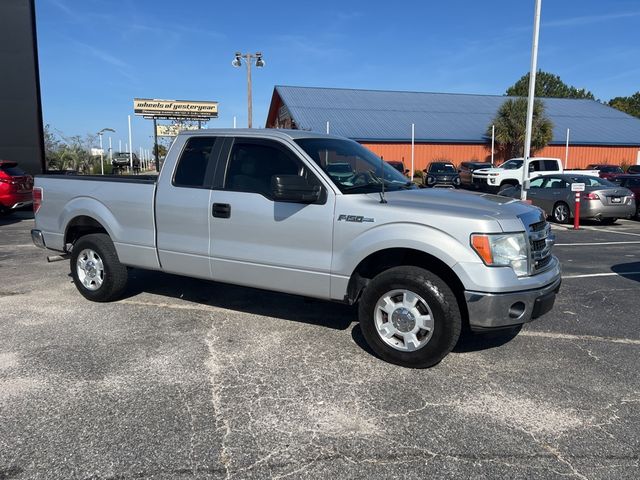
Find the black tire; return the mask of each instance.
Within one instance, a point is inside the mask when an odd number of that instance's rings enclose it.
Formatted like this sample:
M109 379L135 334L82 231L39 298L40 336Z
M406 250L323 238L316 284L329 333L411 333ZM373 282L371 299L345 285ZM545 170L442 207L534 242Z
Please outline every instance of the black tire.
M600 223L604 225L611 225L615 223L618 219L616 218L608 217L606 218L602 218L600 219Z
M552 217L555 222L561 224L567 224L570 222L571 212L569 206L564 202L557 202L554 206L552 212ZM566 217L561 214L561 209L566 209Z
M83 296L89 300L97 302L106 302L118 299L122 294L126 288L128 277L127 267L120 263L113 243L107 234L98 233L85 235L75 242L72 252L70 262L70 267L72 276L77 289ZM84 285L79 276L78 259L82 252L88 249L93 251L98 255L102 262L103 268L102 284L95 290L91 290Z
M498 189L498 193L499 195L503 193L506 190L510 188L515 187L519 184L518 183L506 182L504 183L502 183Z
M389 269L376 276L366 287L359 303L359 317L361 330L365 339L376 355L385 361L409 368L427 368L437 364L453 349L459 339L462 323L460 309L455 296L451 289L441 278L422 268L411 266L401 266ZM395 290L407 290L422 297L431 311L433 320L433 328L430 339L420 348L411 352L399 350L389 345L383 340L376 327L375 312L377 302L386 294Z

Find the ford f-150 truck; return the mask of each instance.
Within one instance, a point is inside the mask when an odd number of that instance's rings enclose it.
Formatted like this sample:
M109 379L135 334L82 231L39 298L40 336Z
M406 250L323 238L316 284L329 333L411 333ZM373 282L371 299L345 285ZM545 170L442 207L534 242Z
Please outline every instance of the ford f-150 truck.
M505 162L499 167L479 169L475 170L472 175L472 179L473 185L482 189L489 191L500 191L507 188L520 185L522 178L524 158L514 158ZM562 173L595 176L599 175L598 170L564 170L561 159L551 158L534 157L529 159L528 165L529 171L529 179L535 178L536 176L550 174L558 174Z
M34 194L35 227L31 233L35 244L70 258L71 275L82 296L97 302L117 299L125 291L129 266L359 305L358 314L363 336L380 358L408 367L428 367L437 363L454 347L464 324L476 331L515 328L551 310L560 285L560 263L551 253L553 239L542 210L512 199L485 194L434 189L420 190L399 172L358 143L343 138L295 130L230 130L185 131L176 137L158 178L147 176L37 176ZM347 163L351 168L350 176L331 165Z

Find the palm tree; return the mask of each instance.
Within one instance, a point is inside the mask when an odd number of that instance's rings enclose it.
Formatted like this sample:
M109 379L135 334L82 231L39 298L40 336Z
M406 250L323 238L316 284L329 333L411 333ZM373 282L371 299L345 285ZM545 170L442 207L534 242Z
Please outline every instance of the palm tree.
M492 123L495 127L495 139L498 152L504 159L524 156L524 150L526 127L527 98L517 98L504 101ZM540 99L534 100L531 146L531 154L545 147L552 139L553 124L549 118L545 116L544 105ZM487 132L489 139L491 138L491 125L489 124Z

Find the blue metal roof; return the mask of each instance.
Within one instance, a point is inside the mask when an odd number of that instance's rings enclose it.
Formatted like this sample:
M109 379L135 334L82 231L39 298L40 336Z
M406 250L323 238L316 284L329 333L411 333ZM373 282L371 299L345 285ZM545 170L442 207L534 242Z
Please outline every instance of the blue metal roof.
M486 139L485 133L503 102L513 97L486 95L344 89L288 86L275 86L276 91L286 106L299 129L324 132L329 120L331 133L361 141L405 142L411 139L411 123L415 124L415 141L451 143L484 143ZM546 113L554 124L552 144L565 144L566 130L570 128L570 143L584 145L640 145L640 120L622 112L593 100L544 98Z

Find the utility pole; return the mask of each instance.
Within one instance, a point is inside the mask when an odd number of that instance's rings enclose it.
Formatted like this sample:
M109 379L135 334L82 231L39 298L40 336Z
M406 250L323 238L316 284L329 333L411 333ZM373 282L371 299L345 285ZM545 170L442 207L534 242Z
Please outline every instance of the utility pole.
M529 174L528 169L531 146L532 128L532 120L535 96L535 88L537 68L537 61L539 33L541 6L542 0L536 0L535 6L533 35L531 61L529 84L528 101L526 124L525 145L521 186L521 200L527 200L527 182Z
M232 66L237 68L241 66L243 59L247 67L247 88L248 110L248 128L252 128L252 88L251 65L254 60L257 68L261 68L265 66L265 63L261 51L254 54L243 54L240 52L236 52L234 60L232 62Z

